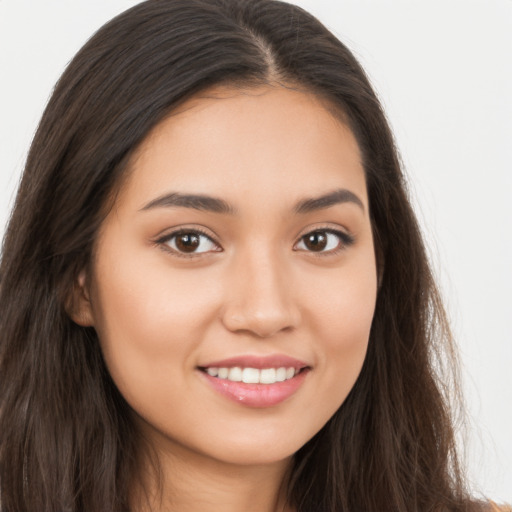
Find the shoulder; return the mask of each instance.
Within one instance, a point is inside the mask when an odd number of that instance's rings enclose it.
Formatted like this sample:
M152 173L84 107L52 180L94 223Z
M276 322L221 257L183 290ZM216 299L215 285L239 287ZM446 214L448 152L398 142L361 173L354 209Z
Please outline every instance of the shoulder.
M512 507L509 505L497 505L497 504L493 502L489 502L489 503L488 507L482 508L482 512L512 512Z

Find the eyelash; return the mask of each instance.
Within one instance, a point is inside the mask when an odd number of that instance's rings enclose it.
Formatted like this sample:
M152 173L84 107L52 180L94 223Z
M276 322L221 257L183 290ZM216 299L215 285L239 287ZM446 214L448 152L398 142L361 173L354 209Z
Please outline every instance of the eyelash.
M190 258L198 257L211 252L222 252L220 245L215 241L211 235L199 228L181 228L166 235L156 240L156 244L163 249L179 257ZM355 241L354 237L346 232L329 228L320 228L309 231L301 236L298 241L294 244L294 250L306 252L322 257L330 255L335 255L353 245ZM218 248L212 251L194 252L187 253L169 246L170 242L181 235L195 235L201 238L205 238ZM335 235L338 239L338 246L327 251L315 251L295 248L301 243L305 244L306 237L319 234Z
M324 257L337 254L351 246L355 243L355 238L354 236L343 231L330 228L324 228L320 227L309 231L300 237L298 242L294 246L294 250L302 250L310 253L316 256ZM319 234L335 235L338 239L338 246L327 251L309 251L302 249L295 249L295 247L301 243L305 243L306 237Z
M188 258L194 258L210 252L221 252L222 249L209 233L199 228L195 227L193 228L181 228L163 236L156 240L156 244L164 250L169 252L179 257ZM187 252L182 252L169 246L170 242L181 235L195 235L201 238L206 238L219 249L213 251L195 252L185 253Z

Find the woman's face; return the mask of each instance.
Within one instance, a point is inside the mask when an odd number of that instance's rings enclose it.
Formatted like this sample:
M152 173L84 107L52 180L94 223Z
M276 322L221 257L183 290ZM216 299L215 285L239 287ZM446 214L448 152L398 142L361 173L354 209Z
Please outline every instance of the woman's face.
M260 464L286 459L311 438L339 408L356 381L366 353L376 296L376 269L365 179L358 147L352 133L312 95L279 87L244 90L216 89L190 100L157 126L140 147L97 240L95 260L79 322L96 327L108 369L148 439L161 449L238 464Z

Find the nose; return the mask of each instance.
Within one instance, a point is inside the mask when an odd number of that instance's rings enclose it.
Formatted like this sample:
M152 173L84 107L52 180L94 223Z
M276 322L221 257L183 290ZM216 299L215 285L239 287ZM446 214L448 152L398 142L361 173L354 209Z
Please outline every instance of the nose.
M222 314L222 322L227 329L233 332L245 332L260 338L268 338L282 331L289 331L298 327L301 319L300 309L295 299L296 291L290 280L290 271L285 262L281 261L270 253L263 254L262 251L247 256L241 256L230 269L230 275L227 282L226 298Z

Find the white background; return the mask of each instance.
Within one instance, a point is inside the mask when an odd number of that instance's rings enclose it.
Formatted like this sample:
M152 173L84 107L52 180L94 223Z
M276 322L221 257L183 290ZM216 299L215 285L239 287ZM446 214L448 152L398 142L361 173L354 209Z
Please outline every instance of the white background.
M470 441L465 447L469 454L470 477L477 491L497 500L512 503L512 267L512 0L303 0L296 2L317 16L353 50L368 72L387 111L411 180L412 194L426 234L433 264L441 284L461 352L471 423ZM0 0L0 235L2 234L30 141L51 89L68 61L91 34L112 16L138 2L130 0Z

